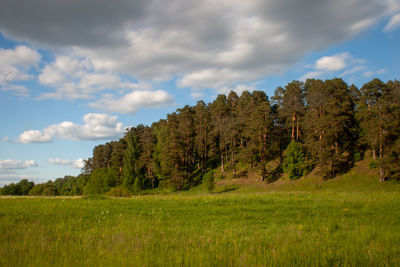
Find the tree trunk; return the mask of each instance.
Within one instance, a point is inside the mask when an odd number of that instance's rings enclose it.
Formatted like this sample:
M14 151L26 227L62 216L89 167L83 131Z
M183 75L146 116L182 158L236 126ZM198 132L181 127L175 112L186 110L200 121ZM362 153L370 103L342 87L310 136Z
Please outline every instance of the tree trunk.
M223 154L221 151L221 172L224 173L224 161Z
M296 134L296 139L299 140L299 121L297 118L296 122L297 126L296 125L297 130L296 128L297 132L296 130L297 136Z
M382 127L380 127L379 130L379 155L380 161L379 166L380 164L379 170L380 178L380 182L384 182L385 180L384 174L384 170L382 165L383 153L383 136Z
M292 121L292 134L291 136L292 140L295 139L295 126L296 116L295 112L293 112Z

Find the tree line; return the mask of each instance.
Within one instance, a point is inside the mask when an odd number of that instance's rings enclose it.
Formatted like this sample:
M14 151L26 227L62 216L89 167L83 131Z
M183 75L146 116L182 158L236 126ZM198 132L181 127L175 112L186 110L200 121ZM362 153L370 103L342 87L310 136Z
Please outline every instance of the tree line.
M245 176L249 170L258 174L263 181L271 181L285 172L294 180L315 169L322 177L329 179L346 172L370 150L372 159L369 166L378 170L381 183L388 179L400 179L400 84L398 80L385 82L376 78L359 88L348 84L338 77L328 80L309 79L304 82L294 80L283 87L278 87L270 99L263 91L244 92L239 96L233 91L227 95L220 95L210 104L199 100L195 106L187 105L150 126L140 125L127 129L122 139L95 146L92 157L86 160L80 176L62 178L63 184L59 190L56 185L60 180L41 184L42 188L51 187L52 182L55 194L69 194L104 193L116 188L125 192L133 192L160 187L184 190L200 184L204 178L213 175L236 177Z

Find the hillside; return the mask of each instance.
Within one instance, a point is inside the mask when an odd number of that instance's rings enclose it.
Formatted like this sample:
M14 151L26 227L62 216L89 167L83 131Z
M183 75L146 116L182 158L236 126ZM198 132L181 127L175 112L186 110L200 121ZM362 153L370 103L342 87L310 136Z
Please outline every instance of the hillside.
M379 182L379 174L377 170L372 170L367 167L371 159L369 157L361 161L356 162L355 166L348 172L331 179L323 179L318 174L318 170L315 170L309 174L296 180L291 180L287 174L283 174L279 179L273 182L269 183L261 180L260 175L254 171L250 172L247 176L235 179L228 176L228 178L216 181L216 186L215 193L226 193L230 192L235 193L266 192L332 192L355 192L400 192L400 184L396 181L387 181L384 183ZM194 193L206 192L205 185L201 185L188 191Z

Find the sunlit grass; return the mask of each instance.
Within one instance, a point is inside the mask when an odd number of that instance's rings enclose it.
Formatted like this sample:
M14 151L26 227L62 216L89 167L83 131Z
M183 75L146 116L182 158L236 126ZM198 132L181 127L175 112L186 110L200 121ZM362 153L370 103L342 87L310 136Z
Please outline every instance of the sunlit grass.
M400 265L400 196L398 192L340 193L336 192L276 193L233 193L194 195L175 194L164 196L144 196L127 199L118 199L0 198L0 266L93 265L119 266L123 265L144 266L282 266L315 265L346 266L393 266Z

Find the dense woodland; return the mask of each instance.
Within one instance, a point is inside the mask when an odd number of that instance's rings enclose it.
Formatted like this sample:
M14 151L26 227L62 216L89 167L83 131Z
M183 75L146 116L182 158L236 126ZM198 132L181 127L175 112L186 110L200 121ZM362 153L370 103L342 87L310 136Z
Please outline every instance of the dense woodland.
M341 79L336 78L329 80L308 79L306 82L292 81L285 86L276 88L274 95L270 98L262 91L244 92L239 97L234 91L227 95L219 95L211 104L200 101L194 106L186 106L149 126L139 125L126 130L124 137L119 140L99 145L94 148L92 157L86 160L81 176L75 177L68 176L44 183L35 185L27 180L1 188L1 194L60 195L100 194L112 191L117 194L140 192L147 189L164 188L175 190L186 190L207 180L242 177L246 176L248 172L258 175L261 180L268 182L278 179L283 173L287 173L291 179L296 179L314 170L325 179L330 179L349 170L356 161L363 159L366 153L371 153L371 161L369 167L378 171L381 183L389 179L400 180L400 81L389 81L385 83L376 78L359 88L353 85L349 86Z

